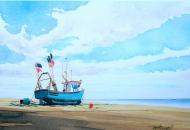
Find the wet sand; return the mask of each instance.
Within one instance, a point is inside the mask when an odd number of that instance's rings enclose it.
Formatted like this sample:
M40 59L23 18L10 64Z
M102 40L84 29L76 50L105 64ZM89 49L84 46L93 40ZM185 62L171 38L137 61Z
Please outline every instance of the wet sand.
M159 127L159 126L171 128L173 130L190 130L190 109L162 107L139 106L131 105L117 105L99 104L95 104L93 109L88 109L88 104L84 104L77 106L45 106L35 105L23 106L18 104L18 100L14 99L0 99L0 130L62 130L99 130L103 129L110 130L153 130L154 127Z

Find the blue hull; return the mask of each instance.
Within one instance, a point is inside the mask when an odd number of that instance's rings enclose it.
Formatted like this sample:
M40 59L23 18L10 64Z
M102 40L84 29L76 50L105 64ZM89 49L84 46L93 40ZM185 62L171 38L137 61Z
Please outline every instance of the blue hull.
M83 96L84 92L84 90L79 91L75 92L57 92L46 89L39 89L41 90L37 90L33 93L35 93L35 98L40 100L42 104L55 105L77 105L81 103L81 100Z

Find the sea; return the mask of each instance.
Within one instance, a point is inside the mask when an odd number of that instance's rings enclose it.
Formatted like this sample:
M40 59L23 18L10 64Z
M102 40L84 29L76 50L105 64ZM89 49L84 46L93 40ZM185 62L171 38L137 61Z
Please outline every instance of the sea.
M118 104L135 105L139 105L156 106L170 107L185 108L189 108L190 110L190 99L84 99L83 103L88 103L93 102L91 103L106 104Z

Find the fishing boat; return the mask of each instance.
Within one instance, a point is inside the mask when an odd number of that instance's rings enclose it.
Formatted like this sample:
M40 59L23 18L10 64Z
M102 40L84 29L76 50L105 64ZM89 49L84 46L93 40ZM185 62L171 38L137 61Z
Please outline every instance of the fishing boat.
M37 82L36 87L34 93L36 99L39 99L40 103L40 104L55 105L78 105L81 103L84 92L84 90L81 86L82 81L80 80L69 80L67 74L68 76L67 67L68 66L66 63L66 68L64 72L65 72L62 76L63 80L65 80L61 83L63 86L63 87L62 91L59 91L55 82L53 71L54 62L52 54L49 55L47 59L49 68L50 69L50 73L48 72L42 72L42 66L40 63L36 63L35 65L37 74ZM41 83L45 81L49 82L48 83L47 87L44 88Z

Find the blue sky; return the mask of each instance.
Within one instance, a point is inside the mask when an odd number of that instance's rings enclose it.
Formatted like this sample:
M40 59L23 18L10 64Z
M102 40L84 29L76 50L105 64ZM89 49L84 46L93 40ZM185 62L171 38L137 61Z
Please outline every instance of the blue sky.
M32 97L36 82L34 67L35 62L42 62L44 72L48 70L45 58L51 51L55 57L55 68L56 82L61 84L61 67L65 57L69 57L69 63L73 72L73 79L83 79L83 86L86 90L84 98L106 98L110 99L115 98L189 98L190 84L190 31L190 3L184 0L174 1L159 1L155 2L143 1L103 1L49 2L28 1L14 2L0 2L0 78L2 79L0 92L2 93L0 97L13 97L17 98L29 96Z

